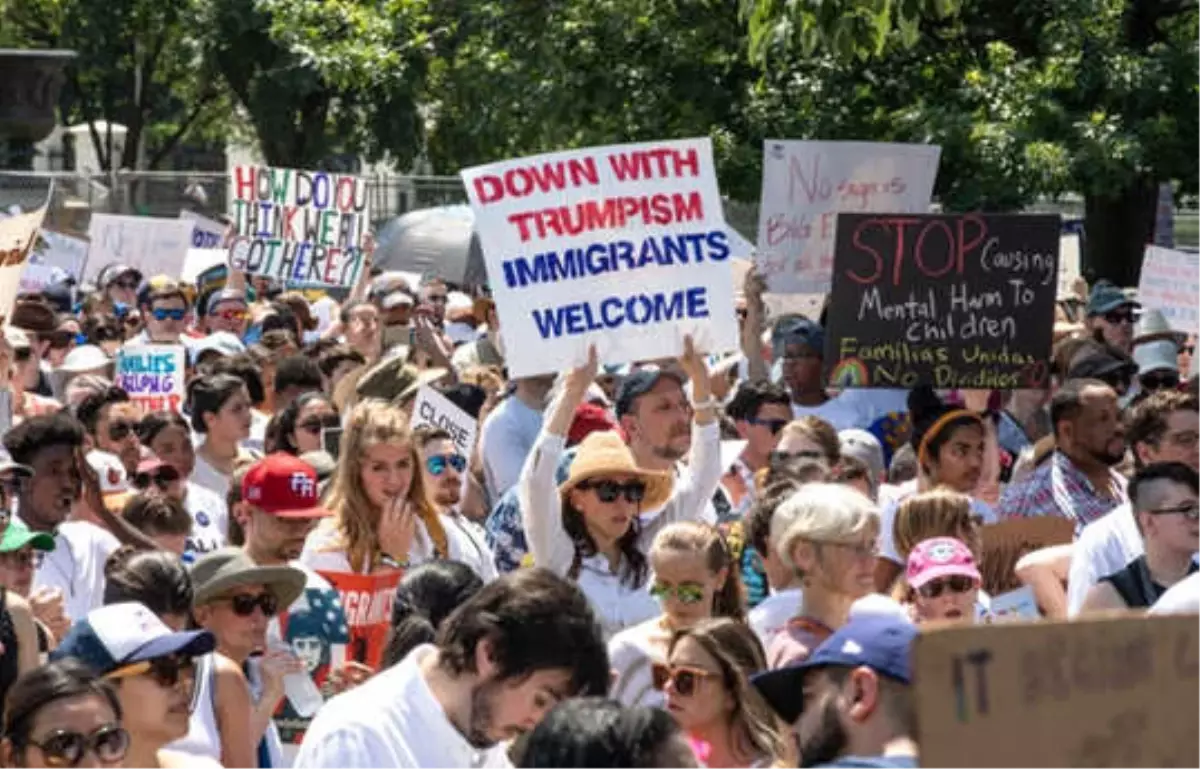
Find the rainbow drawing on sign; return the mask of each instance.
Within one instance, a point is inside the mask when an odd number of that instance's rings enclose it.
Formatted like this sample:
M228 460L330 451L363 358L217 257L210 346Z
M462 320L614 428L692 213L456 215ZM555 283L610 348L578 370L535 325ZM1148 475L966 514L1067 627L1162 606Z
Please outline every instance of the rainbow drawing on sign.
M869 385L869 375L866 365L860 360L856 358L849 358L841 361L834 367L831 373L831 386L840 388L857 387L864 387Z

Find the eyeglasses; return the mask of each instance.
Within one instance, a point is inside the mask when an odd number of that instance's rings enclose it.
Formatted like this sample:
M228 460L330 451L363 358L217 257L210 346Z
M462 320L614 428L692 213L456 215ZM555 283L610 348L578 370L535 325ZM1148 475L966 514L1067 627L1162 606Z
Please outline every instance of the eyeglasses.
M191 680L194 676L194 658L181 654L170 654L131 664L116 670L104 676L107 680L132 677L140 675L148 675L158 684L164 688L173 688L183 680Z
M1136 323L1139 317L1138 313L1131 310L1113 310L1103 315L1105 321L1111 324L1119 324L1123 323L1132 324Z
M459 454L448 454L444 455L437 455L426 458L426 467L429 473L434 476L439 476L446 472L447 466L453 468L456 472L461 473L465 470L467 463L466 458Z
M133 483L138 490L147 490L152 484L161 490L165 490L168 485L181 479L181 474L173 467L164 465L151 472L140 472L135 475Z
M121 441L137 430L137 423L131 421L121 420L117 420L109 423L108 428L108 434L111 441Z
M1173 389L1178 387L1180 379L1178 372L1166 371L1154 371L1139 377L1140 384L1143 390L1152 391L1162 389Z
M682 604L689 605L694 604L702 600L704 596L704 590L701 585L694 583L682 583L674 587L656 582L649 589L650 595L660 601L666 600L673 597Z
M265 617L272 617L279 611L278 600L273 593L263 593L256 595L250 595L242 594L221 599L229 602L234 614L240 617L250 617L254 612L255 608L260 608Z
M776 450L771 452L768 456L768 461L771 466L778 466L783 465L792 460L807 459L824 460L825 456L822 452L815 450L807 450L795 452L789 452Z
M764 426L774 435L778 435L786 426L790 420L782 419L763 419L753 418L746 420L750 425Z
M702 681L712 677L719 677L718 673L691 666L668 666L657 663L652 666L652 678L654 687L659 690L665 689L669 682L678 694L685 697L693 696Z
M56 730L39 740L30 740L28 744L38 748L43 754L47 765L53 767L77 767L90 751L103 763L114 764L124 760L130 741L129 733L118 724L107 724L88 734L65 730Z
M1163 508L1154 508L1143 511L1155 515L1170 515L1177 514L1183 516L1186 520L1194 522L1200 520L1200 506L1195 502L1189 502L1175 507Z
M247 310L225 310L223 311L213 313L213 316L228 321L237 321L239 322L245 320L249 314Z
M341 426L340 418L335 415L329 415L324 417L313 417L305 420L298 425L299 428L314 434L320 433L324 429L329 429L336 428Z
M947 589L954 593L961 594L967 592L976 586L976 581L969 577L961 575L953 575L946 577L932 580L917 589L918 594L927 599L936 599Z
M155 308L150 312L157 321L164 321L169 319L173 321L182 321L185 317L187 312L186 309L175 309Z
M840 548L847 551L856 558L861 559L873 559L879 556L879 550L877 544L873 542L869 543L851 543L845 542L813 540L813 544Z
M622 494L629 503L640 503L645 498L646 484L640 481L633 481L623 484L613 481L603 480L601 481L580 483L577 487L583 490L593 490L601 503L614 503Z

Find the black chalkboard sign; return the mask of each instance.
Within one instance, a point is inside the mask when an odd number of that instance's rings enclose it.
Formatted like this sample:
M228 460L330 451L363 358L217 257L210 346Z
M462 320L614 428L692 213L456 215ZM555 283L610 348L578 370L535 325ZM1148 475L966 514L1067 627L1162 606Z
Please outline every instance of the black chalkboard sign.
M1005 389L1045 387L1048 381L1059 253L1059 217L1054 215L978 215L844 214L838 214L831 299L826 324L825 371L834 387L879 387L910 388L920 383L942 388Z

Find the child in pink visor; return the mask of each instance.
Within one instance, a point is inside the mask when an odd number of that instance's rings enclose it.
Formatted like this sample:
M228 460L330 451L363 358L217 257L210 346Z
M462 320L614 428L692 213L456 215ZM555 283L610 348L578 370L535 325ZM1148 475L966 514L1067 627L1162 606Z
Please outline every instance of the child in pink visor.
M976 603L982 579L970 549L958 539L947 537L938 537L922 541L913 548L907 562L906 579L910 589L911 612L914 622L943 621L973 623L976 617Z

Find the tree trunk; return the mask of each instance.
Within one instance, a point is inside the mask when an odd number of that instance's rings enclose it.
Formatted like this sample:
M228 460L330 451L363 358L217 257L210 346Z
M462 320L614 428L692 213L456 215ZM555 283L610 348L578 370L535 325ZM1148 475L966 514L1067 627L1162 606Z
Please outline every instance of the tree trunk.
M1121 287L1137 286L1144 249L1147 244L1152 243L1157 206L1158 181L1147 177L1140 177L1134 183L1110 196L1088 195L1085 199L1085 218L1083 272L1090 285L1101 279L1106 279Z

